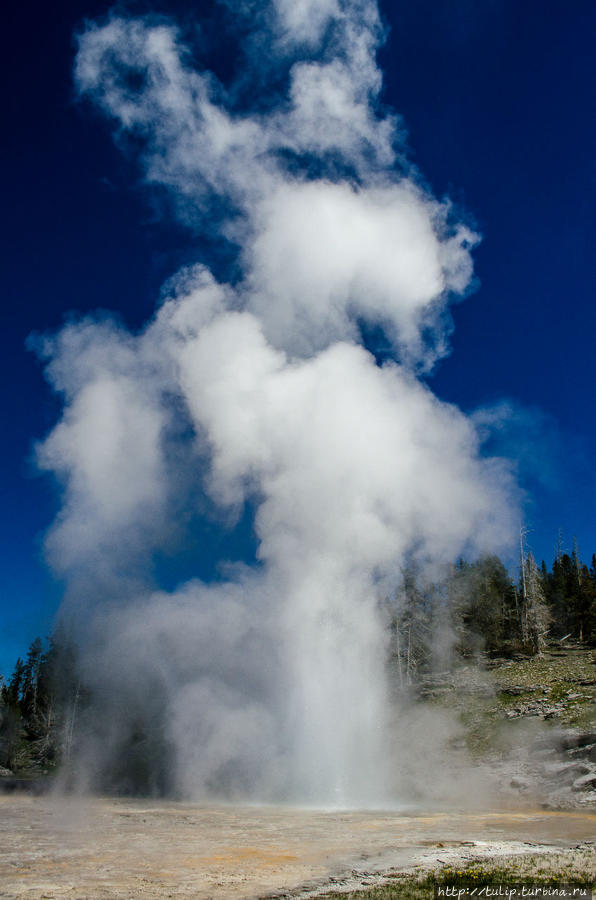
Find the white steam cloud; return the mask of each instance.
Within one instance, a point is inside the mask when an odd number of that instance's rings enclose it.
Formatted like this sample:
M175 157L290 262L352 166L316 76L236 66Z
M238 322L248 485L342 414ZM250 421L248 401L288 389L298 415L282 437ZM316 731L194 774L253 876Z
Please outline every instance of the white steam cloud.
M85 609L94 648L86 653L88 669L110 706L109 733L86 749L99 767L113 765L127 722L159 718L159 734L176 758L174 787L186 797L233 796L361 804L385 801L396 774L388 769L389 721L385 663L386 629L378 600L394 589L401 564L413 555L440 564L462 553L501 548L511 534L511 483L504 463L482 457L476 427L457 408L440 402L416 376L446 351L448 299L466 292L472 276L470 249L478 238L420 185L401 157L397 120L378 109L381 78L374 55L383 33L376 5L369 0L276 2L258 16L276 75L270 98L250 107L213 75L195 68L175 26L146 19L110 18L81 34L76 64L76 86L113 120L118 140L134 137L147 182L168 188L181 221L237 244L242 279L221 285L202 264L179 273L152 321L136 336L111 321L88 320L71 325L42 345L49 381L64 397L63 418L39 447L39 464L63 483L64 506L47 539L49 559L68 585L69 608ZM151 585L151 566L158 554L171 553L206 508L230 528L246 508L254 511L255 566L231 566L210 584L194 580L168 592ZM380 327L394 350L394 361L380 366L362 344L362 328Z

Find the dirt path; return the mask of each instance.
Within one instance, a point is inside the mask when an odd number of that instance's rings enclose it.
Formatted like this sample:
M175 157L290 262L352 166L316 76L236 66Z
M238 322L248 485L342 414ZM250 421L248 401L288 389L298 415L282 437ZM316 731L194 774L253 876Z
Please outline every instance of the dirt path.
M358 884L372 880L379 871L502 853L535 852L547 844L547 849L568 848L596 838L596 815L585 812L552 812L527 810L474 813L326 812L279 808L213 807L150 801L117 801L104 799L70 800L10 795L0 798L0 897L7 898L135 898L193 898L197 900L247 898L318 889L335 878Z

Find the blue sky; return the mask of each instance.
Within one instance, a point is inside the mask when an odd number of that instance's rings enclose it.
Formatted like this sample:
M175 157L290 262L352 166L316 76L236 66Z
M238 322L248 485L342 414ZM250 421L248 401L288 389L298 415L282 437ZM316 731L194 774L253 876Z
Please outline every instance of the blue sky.
M490 448L518 459L520 481L527 492L526 523L536 556L551 561L559 527L569 548L575 533L585 560L596 550L594 459L596 435L592 412L594 310L594 227L595 145L593 39L596 9L588 0L570 2L426 0L381 4L390 35L378 58L386 80L381 100L402 115L412 158L438 198L448 194L484 240L474 252L477 289L453 308L452 354L439 364L428 380L436 395L467 410L506 405L512 411ZM10 9L9 38L3 58L4 160L2 390L3 413L0 671L7 672L35 635L48 633L61 593L42 560L42 539L58 509L59 496L50 479L35 474L32 447L55 424L60 408L43 379L40 363L25 346L30 333L58 329L65 320L99 308L115 311L130 328L137 328L151 316L161 285L180 265L209 255L210 248L158 212L153 195L141 185L136 165L114 147L107 124L87 104L76 101L72 84L74 37L84 18L100 17L110 7L98 2ZM233 67L224 39L203 49L222 74ZM133 13L149 9L186 16L186 4L126 4Z

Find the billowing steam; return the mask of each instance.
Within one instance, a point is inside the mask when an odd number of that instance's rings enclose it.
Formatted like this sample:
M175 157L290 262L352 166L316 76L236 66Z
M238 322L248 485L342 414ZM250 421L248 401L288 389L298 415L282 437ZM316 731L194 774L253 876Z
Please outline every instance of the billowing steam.
M118 141L134 140L147 182L167 189L180 220L237 248L234 283L220 284L203 264L183 270L168 285L154 319L137 335L104 317L71 324L43 344L49 381L64 397L63 417L39 448L39 466L56 474L63 486L63 508L47 537L48 558L67 584L67 611L87 627L86 677L106 706L100 740L90 735L81 757L101 772L121 767L126 739L138 728L170 759L166 785L193 799L214 796L367 804L384 800L396 773L388 771L387 631L378 600L393 591L401 565L411 557L441 563L465 551L501 548L510 534L510 483L502 463L482 458L474 425L457 408L440 402L416 376L446 352L447 302L470 286L474 234L424 189L400 150L397 118L384 114L378 102L381 78L374 56L383 31L372 0L277 0L252 13L261 30L246 42L244 72L231 87L196 67L175 26L162 21L113 17L81 34L76 64L76 86L112 120ZM252 515L256 551L253 565L221 562L217 579L159 590L159 559L174 556L202 516L228 530ZM394 349L393 360L379 365L361 337L377 327ZM151 754L143 763L157 787L159 766Z

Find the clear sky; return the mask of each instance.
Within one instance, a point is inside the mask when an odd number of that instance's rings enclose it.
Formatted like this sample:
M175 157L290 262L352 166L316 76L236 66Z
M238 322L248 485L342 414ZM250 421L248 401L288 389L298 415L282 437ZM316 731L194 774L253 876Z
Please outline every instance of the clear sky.
M584 560L596 551L594 460L596 433L592 412L596 320L594 262L595 119L593 42L596 8L591 0L485 0L399 0L380 4L389 35L378 57L385 78L382 101L402 115L411 156L437 197L449 195L483 240L474 253L477 289L453 308L452 352L427 378L435 394L468 412L485 407L504 418L490 449L517 459L520 482L527 493L525 517L535 555L551 563L559 527L568 549L575 534ZM84 19L105 15L110 5L89 0L12 6L5 12L6 36L2 57L4 210L2 243L3 303L1 402L3 411L0 671L7 672L37 634L48 634L61 592L43 563L42 540L59 507L58 491L48 477L37 475L32 459L34 442L46 434L58 418L59 405L43 379L41 364L25 346L30 333L57 330L66 319L100 308L116 312L130 328L137 328L151 316L162 283L184 263L209 259L212 248L160 213L151 191L141 185L136 163L115 148L105 120L75 96L72 80L74 36ZM224 36L204 48L208 65L223 77L235 67ZM188 18L188 4L153 1L120 5L134 14L150 10ZM193 8L216 23L221 12L212 3L199 3Z

